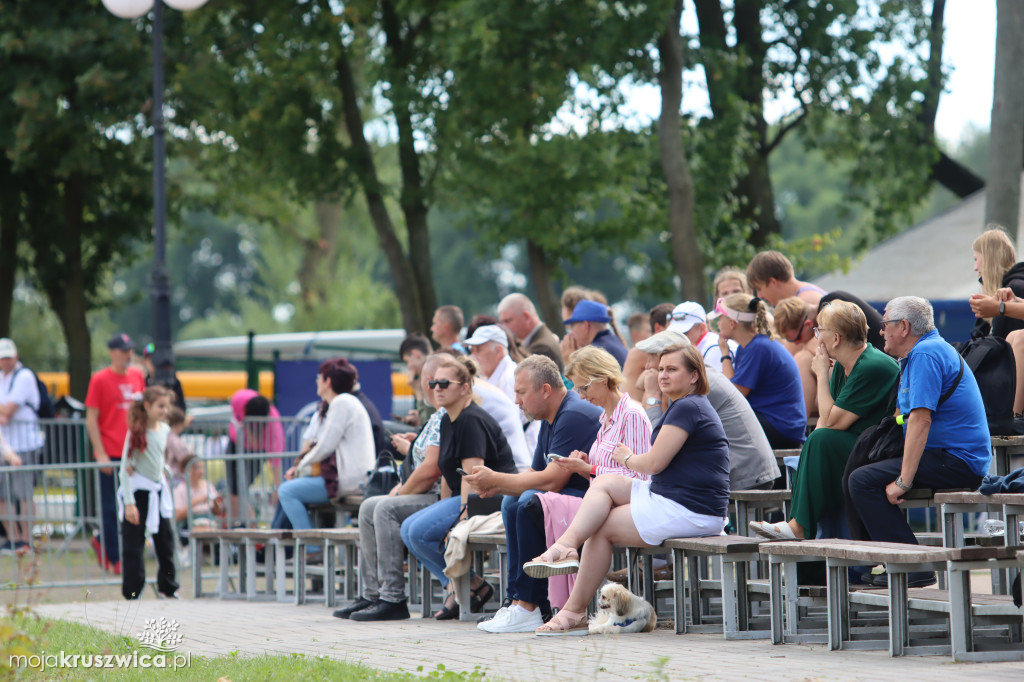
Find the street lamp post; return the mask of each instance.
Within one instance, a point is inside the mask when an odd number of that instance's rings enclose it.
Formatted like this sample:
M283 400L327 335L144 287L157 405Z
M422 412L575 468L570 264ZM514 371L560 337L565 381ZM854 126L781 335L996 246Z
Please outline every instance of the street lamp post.
M154 236L154 259L151 275L151 297L153 302L154 324L154 346L153 361L156 374L154 383L169 385L174 375L174 360L171 339L170 280L166 262L166 207L165 174L166 163L165 140L165 123L163 107L164 80L162 38L163 8L164 4L181 11L193 10L204 5L207 0L102 0L105 7L116 16L123 18L138 18L153 10L153 100L152 115L154 154L153 162Z

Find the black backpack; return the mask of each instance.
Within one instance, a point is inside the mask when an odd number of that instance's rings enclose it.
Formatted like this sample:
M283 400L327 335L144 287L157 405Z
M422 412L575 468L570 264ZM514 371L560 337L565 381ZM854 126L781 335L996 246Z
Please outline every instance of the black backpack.
M39 404L35 411L38 417L42 419L52 419L56 415L52 399L45 384L41 381L36 373L29 368L23 366L17 371L28 370L36 382L39 394Z
M1013 426L1013 408L1016 386L1016 366L1012 346L1004 339L997 336L986 336L963 343L953 344L974 374L984 402L989 429L992 436L1003 435L1012 435L1016 433Z
M369 477L364 487L364 497L368 498L374 496L387 495L394 486L402 482L399 465L391 454L383 450L378 456L376 466L370 473Z

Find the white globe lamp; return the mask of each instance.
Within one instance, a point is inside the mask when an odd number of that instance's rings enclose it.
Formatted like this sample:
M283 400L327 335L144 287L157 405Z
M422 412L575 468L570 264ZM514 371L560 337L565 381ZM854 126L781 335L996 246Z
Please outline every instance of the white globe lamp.
M188 11L200 8L201 7L206 4L207 0L164 0L164 3L174 9L181 11Z
M121 18L130 19L138 18L149 12L152 8L154 3L153 0L102 0L104 7L113 14Z

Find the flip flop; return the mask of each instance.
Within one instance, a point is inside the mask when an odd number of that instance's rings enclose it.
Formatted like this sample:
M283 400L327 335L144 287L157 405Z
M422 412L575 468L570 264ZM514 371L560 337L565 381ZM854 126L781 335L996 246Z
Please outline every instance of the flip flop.
M540 636L582 636L589 635L589 627L586 613L580 613L572 612L562 609L548 622L535 630L535 635Z
M579 556L577 550L556 542L545 552L531 561L524 564L523 569L528 576L535 578L546 578L554 576L576 573L579 569Z

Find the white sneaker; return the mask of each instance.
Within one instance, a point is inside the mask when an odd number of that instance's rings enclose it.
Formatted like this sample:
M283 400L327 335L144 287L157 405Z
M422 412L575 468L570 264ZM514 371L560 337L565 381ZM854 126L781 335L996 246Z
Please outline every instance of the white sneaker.
M539 607L530 612L516 607L509 607L508 614L500 621L496 618L478 625L479 629L492 633L533 633L544 623Z
M494 615L486 620L478 622L477 626L479 630L489 632L489 627L496 623L504 622L508 617L509 613L512 609L512 606L502 606L493 614Z

